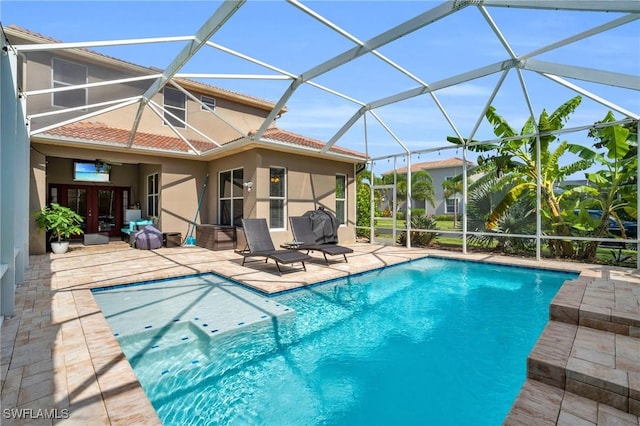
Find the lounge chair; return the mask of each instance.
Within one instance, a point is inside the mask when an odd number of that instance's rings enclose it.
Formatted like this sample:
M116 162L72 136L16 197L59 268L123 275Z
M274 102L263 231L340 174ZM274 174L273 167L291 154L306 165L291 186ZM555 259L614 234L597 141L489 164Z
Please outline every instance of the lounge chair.
M354 252L351 248L331 243L316 243L316 237L313 232L312 223L309 217L305 216L293 216L289 218L293 235L296 242L303 243L296 246L297 250L307 250L307 254L311 251L318 251L323 254L327 265L329 262L327 255L333 256L342 255L345 261L348 262L346 254Z
M265 257L265 263L270 259L274 260L280 274L283 273L279 264L289 264L301 262L303 268L306 272L306 267L304 262L311 259L310 255L294 250L283 249L281 250L276 250L270 235L266 220L263 218L259 219L242 219L243 229L247 245L246 249L238 253L244 256L242 264L244 266L245 262L248 257Z

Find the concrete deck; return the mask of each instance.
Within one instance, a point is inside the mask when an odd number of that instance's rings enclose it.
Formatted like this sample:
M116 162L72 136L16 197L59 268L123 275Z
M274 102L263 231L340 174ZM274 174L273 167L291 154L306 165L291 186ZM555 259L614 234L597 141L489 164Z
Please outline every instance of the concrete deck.
M612 274L624 281L627 276L639 277L628 271L591 265L546 261L542 262L484 254L470 254L363 244L354 244L348 263L337 261L326 266L320 253L314 254L314 261L307 263L307 272L295 271L279 276L273 262L254 262L241 267L242 257L232 251L212 251L198 247L163 248L152 251L134 250L125 243L113 243L101 246L74 246L68 254L32 256L25 283L17 288L15 315L4 320L1 330L1 400L3 411L2 425L47 424L160 424L159 420L90 292L92 288L208 272L216 272L266 293L273 293L430 255L479 261L580 272L588 280L602 279L609 283ZM584 408L586 414L579 418L597 420L588 424L608 424L609 407L596 410L596 418L592 415L593 407L581 399L569 399L565 390L530 378L524 387L508 421L515 424L526 417L518 416L515 407L524 406L527 413L540 401L539 393L554 400L559 411L548 419L552 423L560 423ZM627 402L636 397L638 377L628 375ZM565 300L557 312L580 315L581 308ZM635 323L627 323L628 337L638 337ZM630 424L638 425L638 416L623 412ZM620 317L619 310L609 307L608 319ZM626 295L640 298L634 281L633 293ZM624 350L633 351L635 346L627 344ZM635 362L632 351L625 359ZM552 387L553 392L545 391L544 386ZM605 312L594 320L602 320Z

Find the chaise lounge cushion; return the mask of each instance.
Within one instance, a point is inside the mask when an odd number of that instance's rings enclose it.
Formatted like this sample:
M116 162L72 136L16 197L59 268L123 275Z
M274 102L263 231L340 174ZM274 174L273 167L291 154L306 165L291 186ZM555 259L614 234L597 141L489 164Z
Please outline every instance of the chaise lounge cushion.
M247 244L247 248L239 253L244 256L242 264L244 266L247 257L265 257L265 261L271 259L275 261L279 272L282 273L280 264L288 264L301 262L302 268L306 271L305 261L311 259L310 255L294 250L276 250L273 244L265 218L260 219L242 219L244 233Z
M326 263L328 263L327 255L333 256L342 255L345 261L348 262L346 254L353 253L353 249L333 243L316 243L316 239L313 232L312 223L311 219L306 216L301 216L297 217L293 216L288 218L289 219L295 240L304 243L295 247L300 250L319 251L323 254Z

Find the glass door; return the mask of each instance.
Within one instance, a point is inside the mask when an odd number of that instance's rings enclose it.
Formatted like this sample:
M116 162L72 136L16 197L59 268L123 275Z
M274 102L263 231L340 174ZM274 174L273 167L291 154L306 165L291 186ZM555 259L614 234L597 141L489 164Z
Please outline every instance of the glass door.
M83 218L83 222L80 226L85 233L90 232L88 229L88 218L90 213L88 208L87 199L87 188L67 188L66 195L66 206L78 214Z
M58 203L71 209L80 215L83 219L81 226L84 233L108 233L110 237L116 237L120 235L120 229L123 223L124 196L129 194L130 188L124 187L113 187L77 185L50 184L49 203Z
M107 232L112 233L117 229L116 224L116 208L115 210L116 192L114 189L97 189L97 204L98 232Z

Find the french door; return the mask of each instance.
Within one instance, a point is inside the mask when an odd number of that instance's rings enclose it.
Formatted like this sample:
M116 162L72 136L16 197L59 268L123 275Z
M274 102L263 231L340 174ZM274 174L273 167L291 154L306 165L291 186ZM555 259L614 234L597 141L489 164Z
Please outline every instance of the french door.
M55 202L70 208L83 217L84 221L81 227L85 233L107 233L113 237L119 236L123 220L123 212L124 198L128 198L129 188L125 187L51 184L49 194L50 202Z

